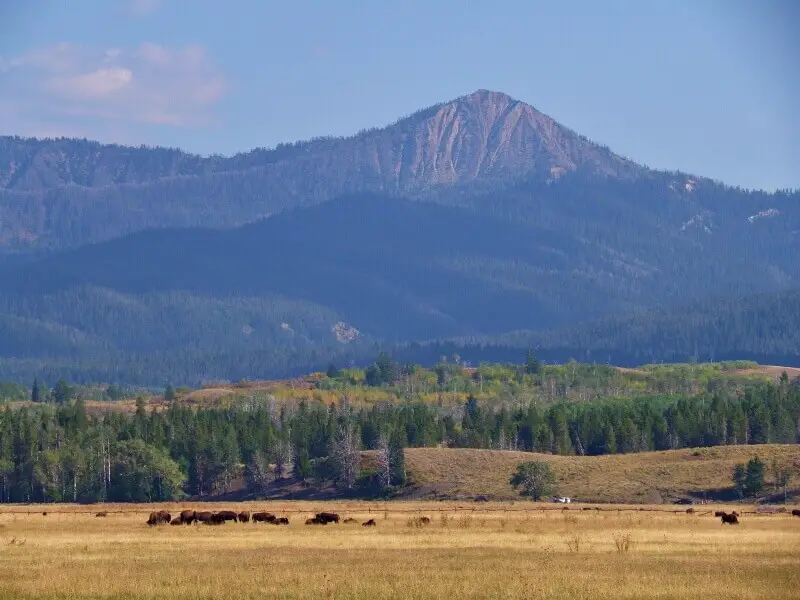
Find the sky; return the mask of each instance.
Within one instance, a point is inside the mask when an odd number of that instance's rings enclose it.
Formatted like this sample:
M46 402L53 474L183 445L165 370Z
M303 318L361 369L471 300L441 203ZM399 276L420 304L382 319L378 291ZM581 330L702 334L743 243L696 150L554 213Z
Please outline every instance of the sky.
M301 0L0 0L0 134L45 137L84 137L105 142L170 146L205 155L232 153L325 135L351 135L362 129L386 125L417 110L482 89L505 92L619 154L656 169L676 169L752 189L800 189L800 3L793 0L562 0L495 0L470 4L448 0L341 0L337 2Z

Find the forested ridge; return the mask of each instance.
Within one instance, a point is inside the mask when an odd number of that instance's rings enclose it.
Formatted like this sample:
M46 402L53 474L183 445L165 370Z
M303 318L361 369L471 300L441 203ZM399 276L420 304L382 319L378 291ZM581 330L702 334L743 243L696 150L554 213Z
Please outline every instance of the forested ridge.
M155 411L141 396L134 411L100 410L79 390L62 381L50 390L36 382L31 394L37 402L9 403L0 413L0 501L146 501L220 495L243 483L254 495L276 479L295 479L335 486L346 493L386 494L407 484L401 449L411 447L491 448L569 455L594 455L734 444L800 443L800 380L783 375L777 381L746 375L751 363L724 363L713 365L655 365L632 373L594 364L541 365L531 352L523 365L489 364L472 369L453 361L440 362L433 371L396 363L385 354L365 370L332 368L307 380L315 383L304 396L243 390L223 405L192 406L189 392L168 388L164 394L165 408ZM378 458L365 462L359 452L372 449Z
M783 236L771 226L733 252L728 244L711 241L708 233L666 232L659 237L641 233L623 234L612 253L607 232L585 230L530 215L530 221L435 204L379 195L357 195L299 211L289 212L234 230L165 230L148 232L39 259L0 265L4 286L0 294L0 373L24 382L39 374L78 380L112 380L157 384L167 379L192 384L205 380L287 376L322 367L331 360L363 361L379 347L391 349L408 343L452 339L464 347L535 347L547 359L589 358L626 364L670 360L752 357L764 361L795 363L798 352L797 328L789 326L799 312L796 291L756 294L761 290L780 290L798 279L794 237L789 231L779 254L769 248ZM337 322L357 328L359 335L343 343L334 333ZM464 349L476 359L506 358ZM504 334L527 329L531 334Z

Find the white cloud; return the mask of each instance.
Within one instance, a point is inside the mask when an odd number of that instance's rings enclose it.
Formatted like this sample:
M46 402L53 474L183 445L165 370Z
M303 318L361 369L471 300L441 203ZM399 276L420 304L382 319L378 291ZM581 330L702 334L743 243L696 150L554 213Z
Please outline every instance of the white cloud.
M14 106L18 114L0 113L0 133L19 132L20 122L32 129L52 126L71 127L70 117L190 127L206 125L213 121L215 106L227 92L226 80L210 59L202 45L171 48L152 43L144 43L134 48L116 48L94 49L83 46L64 44L42 48L7 60L0 59L0 104Z
M129 9L130 13L135 16L146 16L151 14L159 9L161 5L161 0L130 0Z

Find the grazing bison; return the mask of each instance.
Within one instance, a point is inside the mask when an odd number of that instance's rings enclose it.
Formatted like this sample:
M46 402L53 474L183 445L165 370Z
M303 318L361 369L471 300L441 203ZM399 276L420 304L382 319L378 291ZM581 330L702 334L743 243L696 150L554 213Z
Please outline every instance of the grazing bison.
M278 517L280 518L276 518L273 522L274 525L289 525L289 519L285 517Z
M229 510L220 511L216 514L224 521L232 521L236 522L238 518L238 514L234 511Z
M727 523L732 525L739 523L737 515L734 511L733 513L729 514L723 514L721 517L721 521L723 525Z
M365 527L373 527L377 525L376 521L373 519L369 519L369 520L363 523L362 526Z
M305 523L307 525L327 525L328 521L322 520L316 517L313 518L307 519Z
M686 514L693 514L695 513L695 509L693 508L689 508L685 510Z
M102 511L95 514L95 517L101 517L99 518L107 517L108 513L104 511Z
M149 517L147 523L148 525L153 526L161 524L168 524L171 522L172 518L169 512L161 510L161 511L152 512Z
M199 511L194 513L194 518L195 522L205 523L211 521L214 515L212 512L206 511Z
M345 524L355 524L359 522L354 518L347 518L342 522Z
M276 518L275 515L267 512L257 512L252 514L252 522L259 522L270 523L274 522Z
M190 524L195 521L196 517L196 512L192 510L183 510L180 514L180 519L183 524Z
M173 518L172 521L171 520L170 525L182 525L183 523L183 521L180 516Z
M227 520L224 515L219 513L215 512L212 513L210 518L203 521L204 525L220 525L224 524Z
M238 521L241 523L245 523L250 521L250 513L245 511L238 513Z
M315 515L315 518L324 521L328 523L332 522L338 524L340 519L339 515L335 513L326 512L322 512Z
M714 514L714 516L718 518L723 516L727 514L725 511L715 511Z
M420 519L420 523L425 524L423 525L428 525L431 523L431 519L430 518L426 516L422 516Z
M796 517L800 517L800 509L794 509L791 511L791 515Z

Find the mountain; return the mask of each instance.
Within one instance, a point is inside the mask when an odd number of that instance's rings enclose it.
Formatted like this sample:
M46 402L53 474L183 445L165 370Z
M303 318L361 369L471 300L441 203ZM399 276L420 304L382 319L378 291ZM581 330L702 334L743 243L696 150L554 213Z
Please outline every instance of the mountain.
M608 176L622 177L642 172L640 167L585 139L524 103L497 92L481 90L449 102L425 109L382 129L367 130L349 138L322 138L267 150L261 149L227 158L216 156L205 158L171 149L102 145L84 140L36 140L6 137L0 140L0 247L12 252L73 247L89 242L100 241L151 227L196 226L226 227L243 224L289 208L321 202L346 193L376 191L415 196L448 185L500 180L536 172L549 179L580 169Z
M105 146L89 141L4 138L0 144L0 245L0 378L32 379L33 375L152 384L291 375L307 369L372 359L381 347L401 348L413 341L459 339L516 352L527 343L557 353L590 352L653 361L684 353L686 339L721 352L755 348L727 332L743 332L762 341L761 323L772 322L795 304L777 304L766 315L757 299L746 319L731 306L719 308L711 298L742 298L800 288L800 192L744 191L699 177L647 170L585 139L524 104L500 93L481 91L419 112L392 125L341 139L320 139L229 157L199 157L168 149ZM687 321L679 314L686 306L705 317ZM764 351L784 352L775 344Z

